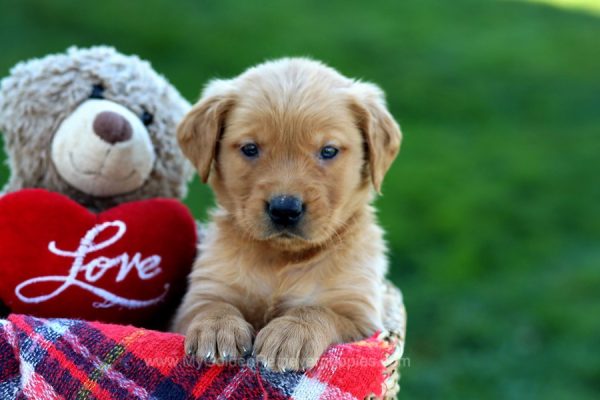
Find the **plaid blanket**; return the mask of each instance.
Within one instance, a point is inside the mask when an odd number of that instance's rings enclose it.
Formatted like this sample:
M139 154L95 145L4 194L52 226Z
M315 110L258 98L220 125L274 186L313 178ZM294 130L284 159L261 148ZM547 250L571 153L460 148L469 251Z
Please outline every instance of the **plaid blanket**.
M304 373L275 373L263 368L252 358L230 365L207 365L185 355L183 349L183 337L177 334L157 332L133 327L64 319L43 319L20 315L12 315L0 322L0 399L112 399L351 399L362 399L372 393L380 395L384 378L383 361L394 351L393 346L374 337L355 343L332 346L314 368Z

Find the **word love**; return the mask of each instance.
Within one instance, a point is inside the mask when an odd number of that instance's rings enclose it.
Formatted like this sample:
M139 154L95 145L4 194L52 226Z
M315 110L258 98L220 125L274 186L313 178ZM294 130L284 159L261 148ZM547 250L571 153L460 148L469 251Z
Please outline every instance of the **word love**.
M146 300L129 299L93 285L110 270L119 269L115 281L122 282L135 269L140 280L149 280L162 272L160 267L161 257L156 254L143 259L139 252L132 257L125 253L113 258L98 256L85 263L87 257L118 242L126 233L127 227L124 222L117 220L96 225L88 231L81 240L78 248L74 251L62 250L58 248L55 241L50 242L48 248L51 253L61 257L72 258L73 262L67 275L54 275L34 277L19 284L15 289L15 293L20 300L26 303L42 303L58 296L70 287L78 287L91 293L103 300L103 302L96 302L92 305L97 308L106 308L114 306L120 306L128 308L143 308L160 302L165 296L169 288L168 283L164 287L164 291L160 296ZM46 294L30 297L23 294L24 289L44 282L53 282L62 283L56 289ZM98 243L95 242L99 235L106 230L117 228L113 235Z

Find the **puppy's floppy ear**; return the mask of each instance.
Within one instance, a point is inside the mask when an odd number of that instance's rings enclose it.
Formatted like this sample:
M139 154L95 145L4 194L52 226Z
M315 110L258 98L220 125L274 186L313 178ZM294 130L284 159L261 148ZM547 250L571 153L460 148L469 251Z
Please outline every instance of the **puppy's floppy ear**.
M207 182L212 163L216 155L219 140L225 126L225 121L227 114L234 104L234 98L229 81L216 80L211 82L206 88L200 100L192 108L177 127L177 136L179 144L184 154L196 167L203 182Z
M352 99L350 106L357 119L357 124L363 135L368 149L368 164L372 182L377 192L381 193L382 180L399 152L402 136L399 126L387 109L383 92L379 87L373 84L361 82L354 82L349 91Z

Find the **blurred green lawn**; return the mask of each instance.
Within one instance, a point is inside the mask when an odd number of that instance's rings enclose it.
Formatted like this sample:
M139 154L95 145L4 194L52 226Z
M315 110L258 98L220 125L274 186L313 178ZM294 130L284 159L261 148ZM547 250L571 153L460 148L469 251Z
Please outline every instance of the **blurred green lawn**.
M405 136L404 147L384 186L384 195L377 203L391 248L391 277L403 289L409 313L407 352L411 364L402 369L402 399L600 399L600 164L600 16L534 3L499 1L303 1L256 2L214 1L22 1L0 0L0 76L19 60L64 50L68 45L112 44L125 53L136 53L152 61L190 100L195 100L201 87L211 76L229 77L262 60L287 55L308 55L321 59L349 75L377 82L387 91L390 108L401 123ZM204 217L211 198L208 190L195 181L187 202L197 216ZM1 171L0 184L6 180L6 170Z

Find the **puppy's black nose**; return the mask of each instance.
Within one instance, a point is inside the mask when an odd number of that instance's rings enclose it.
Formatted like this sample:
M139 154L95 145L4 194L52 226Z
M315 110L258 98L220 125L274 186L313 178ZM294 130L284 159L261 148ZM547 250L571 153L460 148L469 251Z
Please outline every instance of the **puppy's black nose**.
M132 128L128 121L121 115L115 112L109 111L105 111L98 114L95 118L93 124L93 129L97 136L98 136L103 140L111 144L127 141L132 137Z
M296 225L300 220L304 211L304 205L300 199L294 196L286 195L279 195L281 196L276 196L271 199L267 206L267 212L273 223L280 226L287 227Z

